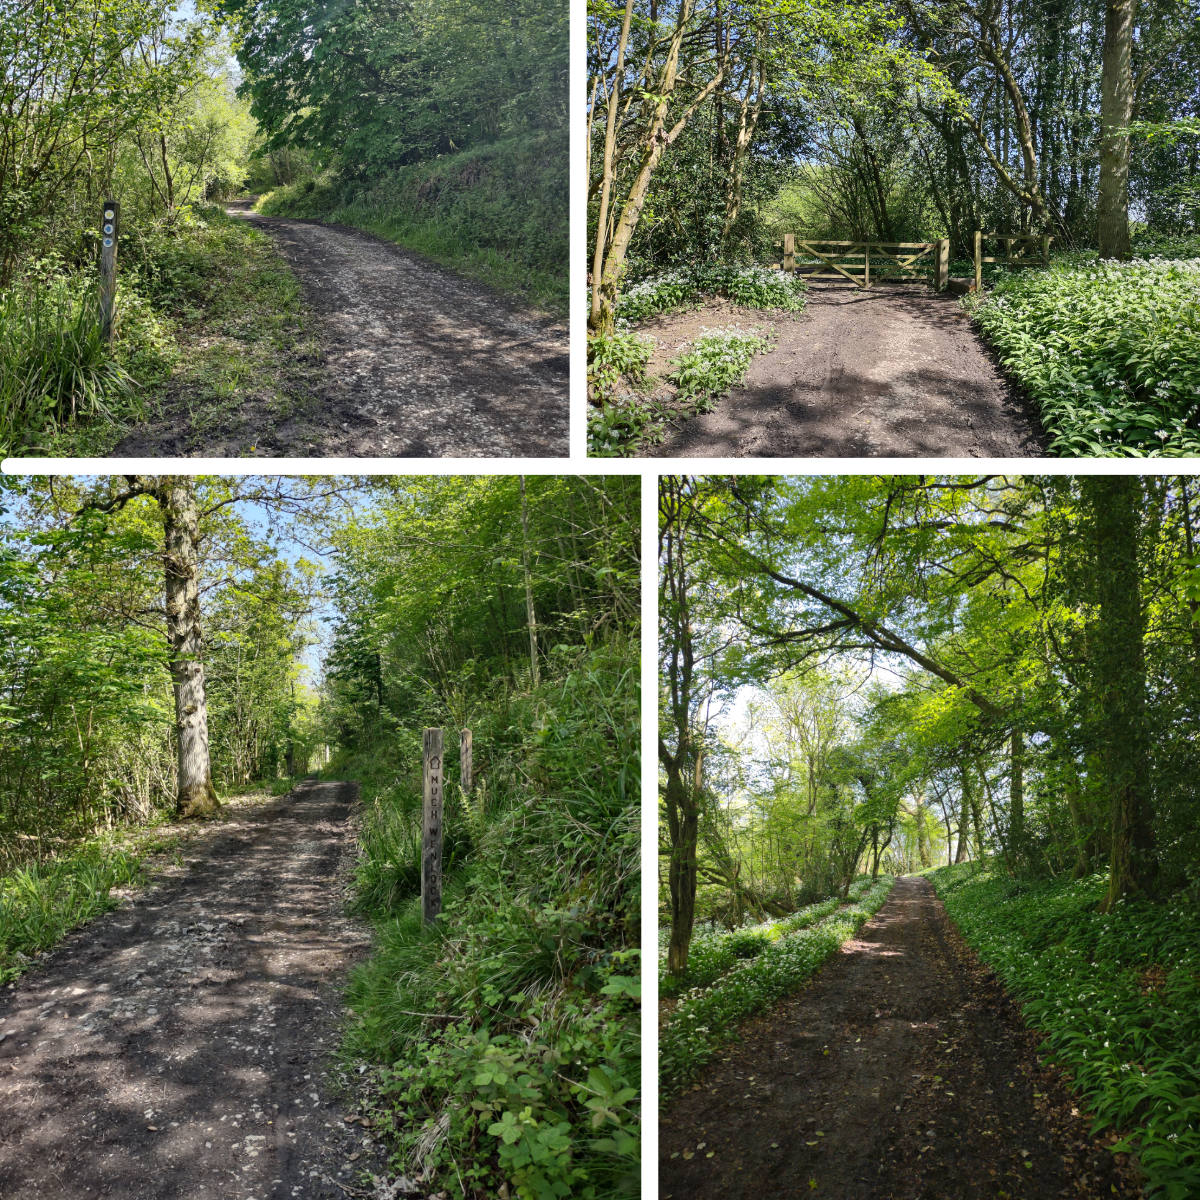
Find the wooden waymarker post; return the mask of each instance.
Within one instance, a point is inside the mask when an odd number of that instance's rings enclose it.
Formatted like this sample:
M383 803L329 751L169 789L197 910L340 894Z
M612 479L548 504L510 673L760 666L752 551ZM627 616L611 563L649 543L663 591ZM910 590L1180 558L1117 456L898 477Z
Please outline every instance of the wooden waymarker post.
M460 736L460 784L464 797L469 796L472 789L472 774L473 770L472 751L472 732L468 729L462 729Z
M936 243L935 278L935 291L940 292L946 290L949 280L949 256L950 242L948 238L942 238Z
M426 728L423 733L423 768L424 790L422 863L421 878L423 920L428 924L434 923L441 910L442 894L443 805L443 730L439 728Z
M782 253L782 268L785 272L792 273L795 269L795 235L791 233L785 233L783 236Z
M111 342L114 326L119 205L115 200L105 200L102 209L99 295L100 305L100 336L106 343Z
M982 239L982 232L977 229L974 233L973 249L974 265L974 276L975 292L980 293L982 285L981 271L982 263L982 251L981 247Z

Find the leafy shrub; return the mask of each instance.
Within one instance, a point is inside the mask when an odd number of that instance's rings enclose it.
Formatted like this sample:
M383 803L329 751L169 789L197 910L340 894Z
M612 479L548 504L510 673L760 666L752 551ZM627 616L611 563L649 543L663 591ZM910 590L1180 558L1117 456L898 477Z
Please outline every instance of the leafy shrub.
M1039 406L1052 452L1059 455L1196 455L1200 449L1200 260L1085 261L1060 259L1049 270L1015 273L1003 277L990 293L973 305L973 316L1006 365Z
M697 988L684 994L660 1031L660 1093L664 1099L680 1089L712 1057L719 1045L736 1035L736 1022L754 1014L806 982L844 941L854 934L884 903L895 880L883 875L856 904L839 911L814 926L791 932L765 947L756 957L737 964L709 988Z
M627 331L610 335L593 335L588 339L589 384L599 397L607 396L623 378L635 386L645 382L646 367L654 346L652 339L642 337Z
M636 323L656 314L668 312L700 301L708 296L723 296L742 306L759 309L778 309L795 313L802 311L806 302L807 284L799 276L766 268L716 264L703 264L681 268L645 279L626 288L619 297L617 315L620 320Z
M16 977L29 967L32 955L55 944L70 930L117 905L110 895L111 888L140 880L141 875L137 859L123 851L88 844L69 857L28 865L0 879L0 984Z
M1182 894L1164 903L1124 902L1108 915L1096 911L1108 885L1103 874L1076 881L1030 882L1018 891L1004 874L966 864L929 875L955 924L1021 1004L1028 1023L1046 1034L1045 1049L1050 1059L1067 1070L1095 1118L1094 1130L1114 1128L1128 1132L1112 1149L1135 1149L1153 1195L1180 1200L1200 1194L1200 929L1200 907Z
M737 329L726 329L706 333L694 341L689 349L670 363L673 369L668 377L676 386L676 400L693 401L694 411L708 411L718 397L743 378L754 355L767 348L768 339Z

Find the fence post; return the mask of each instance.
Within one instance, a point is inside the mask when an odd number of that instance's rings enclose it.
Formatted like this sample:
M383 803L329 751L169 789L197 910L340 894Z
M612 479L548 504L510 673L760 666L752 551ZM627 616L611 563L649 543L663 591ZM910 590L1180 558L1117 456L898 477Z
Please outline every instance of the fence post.
M793 272L795 269L795 255L794 250L795 236L791 233L786 233L783 235L782 258L782 269L786 272Z
M947 288L949 276L949 248L950 244L948 237L937 240L936 249L935 290L941 292Z
M870 289L870 260L869 243L864 243L864 289Z
M1050 260L1050 243L1052 239L1050 235L1042 235L1041 242L1041 249L1042 261L1044 266L1049 266Z
M423 921L428 924L433 923L441 911L442 888L443 808L443 730L439 728L425 728L423 734L423 767L424 789L421 884Z
M981 290L981 269L982 265L981 254L982 254L981 247L982 235L981 231L977 230L974 233L974 244L973 248L974 262L974 285L976 293Z
M472 751L472 732L468 729L462 729L460 736L460 782L464 797L470 794L473 780L472 775L473 770Z
M105 200L102 209L99 294L100 310L100 336L105 343L111 342L114 324L114 316L119 205L115 200Z

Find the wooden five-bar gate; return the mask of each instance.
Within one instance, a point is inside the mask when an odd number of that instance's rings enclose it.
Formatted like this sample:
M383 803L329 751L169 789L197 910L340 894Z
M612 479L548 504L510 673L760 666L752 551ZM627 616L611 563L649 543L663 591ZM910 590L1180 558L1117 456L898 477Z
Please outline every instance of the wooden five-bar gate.
M781 269L812 279L845 279L866 290L882 278L923 279L932 271L933 285L939 292L947 287L949 272L949 239L921 242L822 241L797 239L794 234L783 234Z

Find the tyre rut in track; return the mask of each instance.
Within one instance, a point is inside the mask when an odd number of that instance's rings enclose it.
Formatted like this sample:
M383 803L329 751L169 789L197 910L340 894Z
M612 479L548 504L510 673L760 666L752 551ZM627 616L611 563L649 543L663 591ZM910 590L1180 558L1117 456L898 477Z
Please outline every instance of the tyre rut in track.
M1026 1029L1014 1004L957 934L927 880L903 877L880 912L822 968L808 988L747 1023L692 1089L677 1097L661 1118L661 1200L764 1200L831 1197L841 1200L977 1200L1141 1195L1129 1167L1088 1136L1089 1124L1057 1075L1037 1062L1035 1037Z
M282 800L262 806L188 845L195 860L127 905L79 929L0 996L0 1196L45 1200L320 1200L344 1196L359 1167L379 1162L382 1153L346 1117L335 1091L331 1056L338 1042L344 973L369 947L369 932L344 913L344 878L353 846L351 817L357 785L308 781Z

